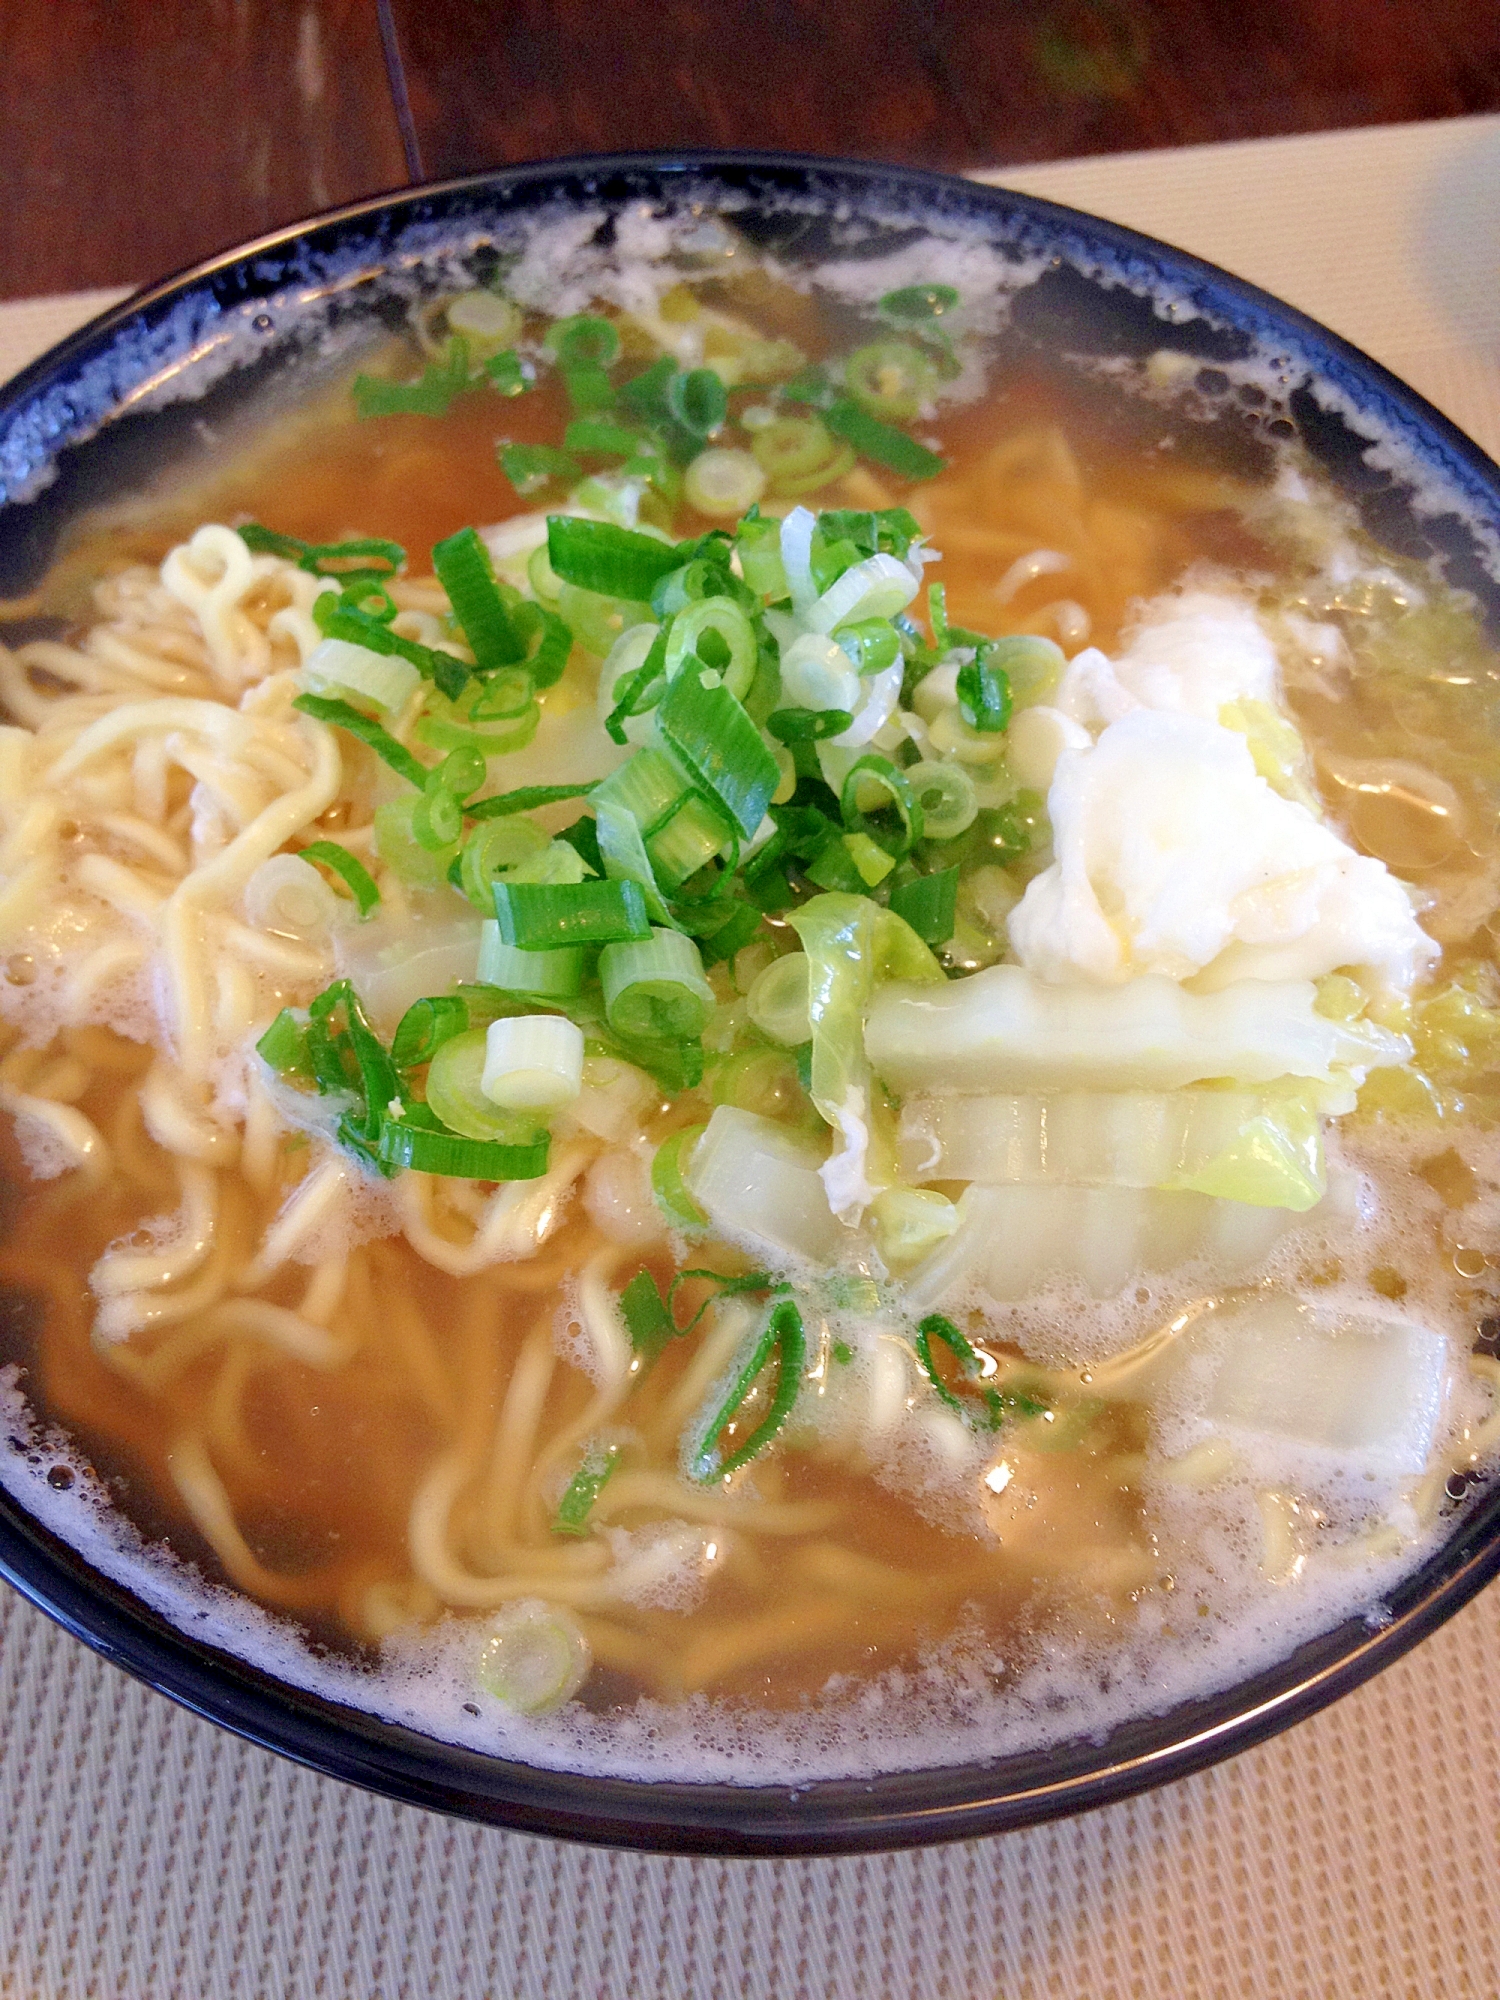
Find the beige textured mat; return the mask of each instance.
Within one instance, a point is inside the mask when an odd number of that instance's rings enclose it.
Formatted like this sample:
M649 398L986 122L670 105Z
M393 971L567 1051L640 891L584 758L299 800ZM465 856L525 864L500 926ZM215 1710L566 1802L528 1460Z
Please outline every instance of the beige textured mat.
M1196 1779L1081 1820L948 1850L838 1862L687 1862L577 1850L463 1825L369 1798L242 1745L112 1671L0 1586L0 1993L7 2000L249 2000L451 2000L1122 2000L1470 2000L1500 1996L1500 1592L1491 1591L1405 1662L1309 1725ZM1500 118L1061 164L994 177L1132 223L1229 265L1328 321L1414 381L1493 452L1500 452ZM96 294L0 307L0 377L111 299Z

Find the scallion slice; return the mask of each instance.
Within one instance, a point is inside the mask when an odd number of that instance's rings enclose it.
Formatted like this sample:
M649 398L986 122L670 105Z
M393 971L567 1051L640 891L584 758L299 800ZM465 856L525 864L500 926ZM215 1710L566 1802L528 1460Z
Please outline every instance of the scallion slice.
M709 1220L688 1191L683 1175L684 1160L706 1127L704 1123L696 1123L671 1134L656 1151L651 1166L651 1183L653 1194L666 1219L676 1229L691 1232L703 1231L709 1227Z
M342 729L363 741L385 762L401 776L420 788L426 784L428 771L412 753L379 724L340 699L304 694L295 697L292 706L318 720Z
M485 1031L485 1054L480 1087L484 1096L507 1112L552 1113L578 1098L581 1087L584 1049L583 1031L564 1015L551 1014L507 1016L492 1022Z
M470 667L450 653L428 647L395 633L389 624L395 608L392 604L384 616L371 613L359 602L357 588L337 596L328 591L313 600L312 619L325 637L345 639L379 654L402 657L451 698L458 696L470 678Z
M528 498L554 480L569 481L577 479L581 469L576 459L553 446L502 441L496 449L502 470L519 496Z
M552 1521L553 1533L578 1537L587 1534L589 1516L602 1490L619 1462L621 1451L618 1445L596 1445L589 1445L559 1502Z
M405 564L406 552L400 544L380 538L353 538L332 544L311 544L251 521L236 530L252 553L267 553L293 561L310 574L333 577L343 583L366 578L372 579L395 576Z
M377 1145L377 1159L388 1170L409 1169L443 1176L498 1182L539 1178L547 1169L550 1135L543 1130L520 1142L475 1139L448 1130L423 1115L428 1107L412 1104L399 1119L388 1115L381 1123Z
M797 1396L806 1353L805 1333L801 1314L794 1300L787 1298L775 1303L762 1329L751 1339L727 1392L705 1425L691 1463L692 1476L703 1482L725 1478L749 1462L773 1442L789 1416ZM726 1454L720 1449L723 1438L773 1356L777 1367L776 1383L765 1417L736 1448Z
M316 1080L308 1049L307 1022L292 1009L283 1007L256 1044L257 1053L276 1074L284 1078L296 1077L310 1081Z
M845 827L852 833L873 833L868 814L858 803L862 786L875 785L884 790L901 818L904 836L896 852L898 859L924 834L924 813L905 775L886 758L871 754L859 758L847 772L841 792L841 812Z
M434 545L432 552L433 567L448 596L455 617L481 673L519 662L527 650L501 595L488 550L473 527L466 527Z
M487 820L535 810L548 805L588 796L595 788L593 782L583 784L523 787L468 803L465 808L466 816L474 820Z
M496 1104L482 1089L487 1053L487 1028L474 1026L444 1040L433 1053L426 1076L426 1105L435 1118L453 1133L478 1141L523 1147L538 1142L537 1120Z
M869 414L851 397L837 399L824 413L823 420L829 430L844 440L857 452L909 480L928 479L943 470L945 460L903 432Z
M704 976L701 959L694 942L676 930L655 929L648 941L607 945L600 955L599 969L608 1023L617 1034L632 1039L684 1041L699 1037L715 1005L715 997Z
M402 709L422 680L418 670L401 656L379 654L365 645L338 638L324 638L312 651L300 671L304 687L314 694L353 695L389 713Z
M976 657L959 668L957 679L958 704L961 715L970 728L982 733L1000 733L1007 728L1011 719L1012 701L1009 682L1004 670L992 663L994 648L991 642L983 642L977 650Z
M658 924L671 925L673 920L657 883L639 825L632 814L610 800L595 800L596 834L606 874L611 878L634 881L640 886L649 916Z
M301 858L329 869L342 882L356 902L363 920L380 902L379 888L360 861L342 845L328 840L317 840L300 849Z
M493 883L519 866L540 856L552 844L546 832L531 819L513 816L494 819L475 828L466 839L461 853L458 885L470 902L486 916L493 915Z
M471 386L468 342L460 335L452 336L443 359L429 364L416 382L399 383L361 373L355 376L353 391L357 414L362 419L404 413L432 416L444 416L454 399Z
M822 740L841 735L851 727L854 719L852 712L838 708L818 709L794 708L777 710L767 717L766 726L769 733L786 745Z
M767 484L767 474L751 453L737 448L714 447L700 453L688 466L684 480L684 495L690 505L711 519L737 519L762 498Z
M415 1002L401 1018L392 1042L391 1057L398 1070L404 1071L428 1063L443 1044L470 1027L467 1003L457 995L427 996Z
M782 774L748 713L724 686L704 687L701 673L689 665L672 680L656 711L662 738L706 791L716 796L747 839L757 831Z
M496 915L502 941L523 950L541 951L583 944L602 944L649 939L651 929L641 888L635 881L592 880L562 885L497 882L494 891Z
M890 554L878 554L851 565L804 613L805 623L815 632L832 633L839 626L875 619L889 620L904 610L917 594L919 587L908 566Z
M602 595L647 604L657 580L681 565L673 545L615 524L565 516L551 516L548 522L548 555L555 573L565 582Z
M889 908L905 921L926 944L935 946L947 943L954 935L956 912L956 898L959 870L955 865L936 873L917 877L893 888L890 895Z
M742 608L727 596L708 596L677 611L671 620L665 641L664 669L669 680L692 656L702 657L702 642L709 633L722 643L728 658L720 670L723 684L737 700L743 700L752 683L758 658L756 636Z
M928 760L907 767L904 775L922 811L924 838L942 841L956 838L973 824L978 812L977 795L973 779L959 764L945 760Z
M528 999L550 1002L574 999L581 992L589 955L586 947L580 946L541 951L523 950L505 943L500 936L498 923L492 919L483 924L477 966L477 977L485 984Z
M994 1431L1010 1415L1041 1415L1047 1406L1028 1397L1002 1393L982 1379L980 1360L971 1344L950 1319L934 1313L920 1322L914 1343L917 1359L938 1397L966 1421ZM934 1340L947 1348L958 1364L963 1379L973 1385L976 1394L962 1397L944 1382L937 1369L932 1350Z

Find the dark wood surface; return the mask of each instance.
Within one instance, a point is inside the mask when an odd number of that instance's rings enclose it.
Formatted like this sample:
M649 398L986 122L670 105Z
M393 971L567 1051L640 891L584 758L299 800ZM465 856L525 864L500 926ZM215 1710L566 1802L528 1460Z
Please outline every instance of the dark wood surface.
M150 279L269 226L387 187L545 155L700 144L849 154L955 168L1500 110L1500 5L1494 0L648 0L445 0L0 0L0 296L15 296Z

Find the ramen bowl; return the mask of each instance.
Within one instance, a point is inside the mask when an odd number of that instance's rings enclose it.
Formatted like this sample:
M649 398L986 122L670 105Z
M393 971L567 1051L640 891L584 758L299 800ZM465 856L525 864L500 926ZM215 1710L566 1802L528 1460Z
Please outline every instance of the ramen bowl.
M340 383L444 295L484 277L529 230L554 229L566 313L585 311L588 285L568 261L631 227L645 238L661 215L694 218L684 256L719 254L716 219L793 275L816 265L878 271L883 292L921 288L923 238L944 243L953 269L976 269L1006 308L994 331L1010 355L1071 371L1084 409L1130 405L1144 450L1181 449L1180 422L1270 455L1289 439L1358 532L1465 593L1493 632L1499 622L1500 471L1453 425L1366 356L1288 307L1183 252L1035 199L916 171L771 156L703 154L594 159L523 167L362 203L264 238L137 295L33 364L0 397L0 596L23 598L74 546L86 518L109 518L127 550L141 520L161 516ZM28 1416L26 1352L16 1349L6 1391L11 1434L0 1490L0 1574L86 1644L200 1715L312 1768L410 1803L550 1836L679 1852L760 1855L832 1853L978 1836L1094 1807L1185 1775L1265 1739L1358 1685L1452 1616L1500 1569L1500 1488L1460 1476L1418 1559L1361 1599L1299 1624L1208 1690L1148 1685L1088 1728L1075 1718L1017 1739L975 1737L958 1706L947 1742L929 1742L918 1769L780 1772L776 1782L740 1782L720 1755L702 1782L651 1768L577 1770L487 1748L479 1704L430 1725L417 1698L359 1700L359 1671L169 1560L146 1560L166 1524L126 1458L108 1465L102 1505L79 1501L90 1469L45 1407ZM333 531L391 532L353 497ZM1493 1357L1494 1327L1476 1293L1470 1338ZM110 1513L121 1494L129 1531Z

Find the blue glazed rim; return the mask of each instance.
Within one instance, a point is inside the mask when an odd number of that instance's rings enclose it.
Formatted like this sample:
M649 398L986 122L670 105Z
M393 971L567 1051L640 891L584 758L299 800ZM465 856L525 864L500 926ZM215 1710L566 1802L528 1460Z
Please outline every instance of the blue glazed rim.
M190 1636L98 1571L0 1489L0 1576L97 1653L200 1716L319 1772L410 1804L540 1835L665 1852L781 1856L864 1851L983 1836L1094 1808L1204 1769L1313 1714L1396 1660L1454 1614L1500 1571L1500 1482L1465 1505L1444 1545L1388 1597L1380 1624L1354 1617L1224 1692L1119 1726L1101 1742L1075 1740L1034 1752L864 1780L767 1787L640 1782L543 1770L446 1744L283 1683ZM737 196L773 195L987 228L993 240L1085 270L1102 288L1170 292L1201 318L1159 321L1160 342L1214 360L1188 328L1239 329L1311 368L1358 412L1376 418L1475 515L1500 530L1500 470L1457 427L1360 350L1264 292L1184 252L1043 200L917 170L771 154L697 152L603 157L528 165L364 200L225 252L120 303L32 364L0 392L0 474L21 432L42 452L88 451L86 438L150 377L231 314L274 301L287 287L320 283L335 261L392 254L425 232L431 238L562 198L607 203L673 197L692 181ZM1343 465L1352 490L1402 495L1396 483L1362 478L1346 446Z

